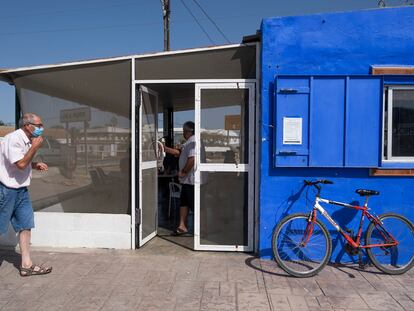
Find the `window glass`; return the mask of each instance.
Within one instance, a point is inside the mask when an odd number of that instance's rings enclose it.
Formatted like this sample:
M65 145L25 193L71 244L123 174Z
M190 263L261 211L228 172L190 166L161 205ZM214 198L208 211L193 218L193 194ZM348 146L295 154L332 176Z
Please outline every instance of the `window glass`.
M200 192L201 199L200 202L200 244L211 245L247 245L248 241L247 233L248 221L248 173L232 172L209 172L205 182L201 185Z
M249 99L249 93L248 89L201 89L201 142L205 149L206 154L205 159L201 159L202 163L219 163L242 164L248 163L248 135L249 113L248 109Z
M414 90L393 90L393 109L392 132L392 155L398 157L414 157Z
M39 212L92 213L130 214L130 161L131 139L131 98L130 61L123 61L90 65L68 67L26 74L14 80L23 112L33 112L41 117L45 126L44 142L34 158L48 164L49 170L43 173L34 171L30 189L34 210Z
M392 89L392 99L392 103L388 103L388 108L386 111L384 128L388 130L391 126L391 154L392 158L397 157L414 157L414 89ZM386 130L383 136L388 138L384 141L385 149L389 149L388 140L390 135ZM392 110L392 120L389 120L389 114L391 108ZM386 152L384 156L388 156ZM391 121L391 124L387 123Z
M386 88L384 94L384 100L385 98L384 105L384 127L383 142L384 146L383 151L383 158L386 159L388 158L388 96L389 92L388 88Z

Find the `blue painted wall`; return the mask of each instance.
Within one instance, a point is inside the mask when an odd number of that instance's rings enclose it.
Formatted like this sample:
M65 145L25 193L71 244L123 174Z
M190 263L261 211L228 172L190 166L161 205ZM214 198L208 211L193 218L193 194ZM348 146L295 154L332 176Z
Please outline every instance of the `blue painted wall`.
M312 189L307 192L310 201L306 201L307 189L303 187L303 179L326 178L334 181L334 185L324 185L321 196L340 201L358 204L364 203L354 190L360 188L380 190L381 195L372 197L370 203L373 212L379 214L386 211L395 211L404 215L414 222L414 177L370 177L368 168L312 168L308 167L294 168L275 168L273 159L274 155L274 81L276 75L369 75L371 65L414 65L414 7L400 8L370 10L353 12L264 19L262 25L262 45L261 68L262 80L261 93L262 99L261 114L262 122L261 126L260 195L260 218L259 247L260 257L272 258L271 237L274 227L283 216L289 213L311 210L314 197ZM358 220L355 211L332 206L327 208L339 224L351 228L357 225ZM332 226L328 225L332 233L334 250L331 260L335 262L358 260L343 253L343 239L337 236ZM379 132L377 140L382 140Z

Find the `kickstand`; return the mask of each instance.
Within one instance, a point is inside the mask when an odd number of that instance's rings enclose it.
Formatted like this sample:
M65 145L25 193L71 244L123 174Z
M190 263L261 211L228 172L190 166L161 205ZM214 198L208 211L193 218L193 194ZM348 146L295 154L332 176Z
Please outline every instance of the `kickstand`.
M368 264L363 261L363 258L362 254L363 256L362 250L359 250L358 255L358 259L359 269L364 270L365 270L365 268L366 266Z

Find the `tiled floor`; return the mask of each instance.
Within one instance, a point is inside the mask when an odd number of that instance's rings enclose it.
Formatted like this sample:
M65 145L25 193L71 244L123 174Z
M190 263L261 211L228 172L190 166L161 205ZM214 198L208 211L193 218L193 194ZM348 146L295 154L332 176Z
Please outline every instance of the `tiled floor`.
M260 260L248 254L233 253L195 252L157 237L144 248L134 251L96 250L35 250L32 255L37 262L53 265L53 272L49 275L24 278L19 276L17 268L19 257L14 251L0 250L0 310L89 310L271 310L414 310L414 270L402 276L392 276L381 274L373 269L361 272L357 267L327 267L316 277L305 279L291 278L281 271L273 261Z

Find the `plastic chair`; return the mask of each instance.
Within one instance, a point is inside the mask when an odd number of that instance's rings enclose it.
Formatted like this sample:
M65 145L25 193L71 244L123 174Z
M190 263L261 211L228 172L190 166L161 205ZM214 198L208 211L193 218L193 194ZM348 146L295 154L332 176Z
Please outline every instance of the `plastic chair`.
M171 209L172 201L175 199L179 199L180 197L181 191L181 187L183 187L179 184L174 182L169 182L169 197L168 214L168 218L170 218L171 214Z

